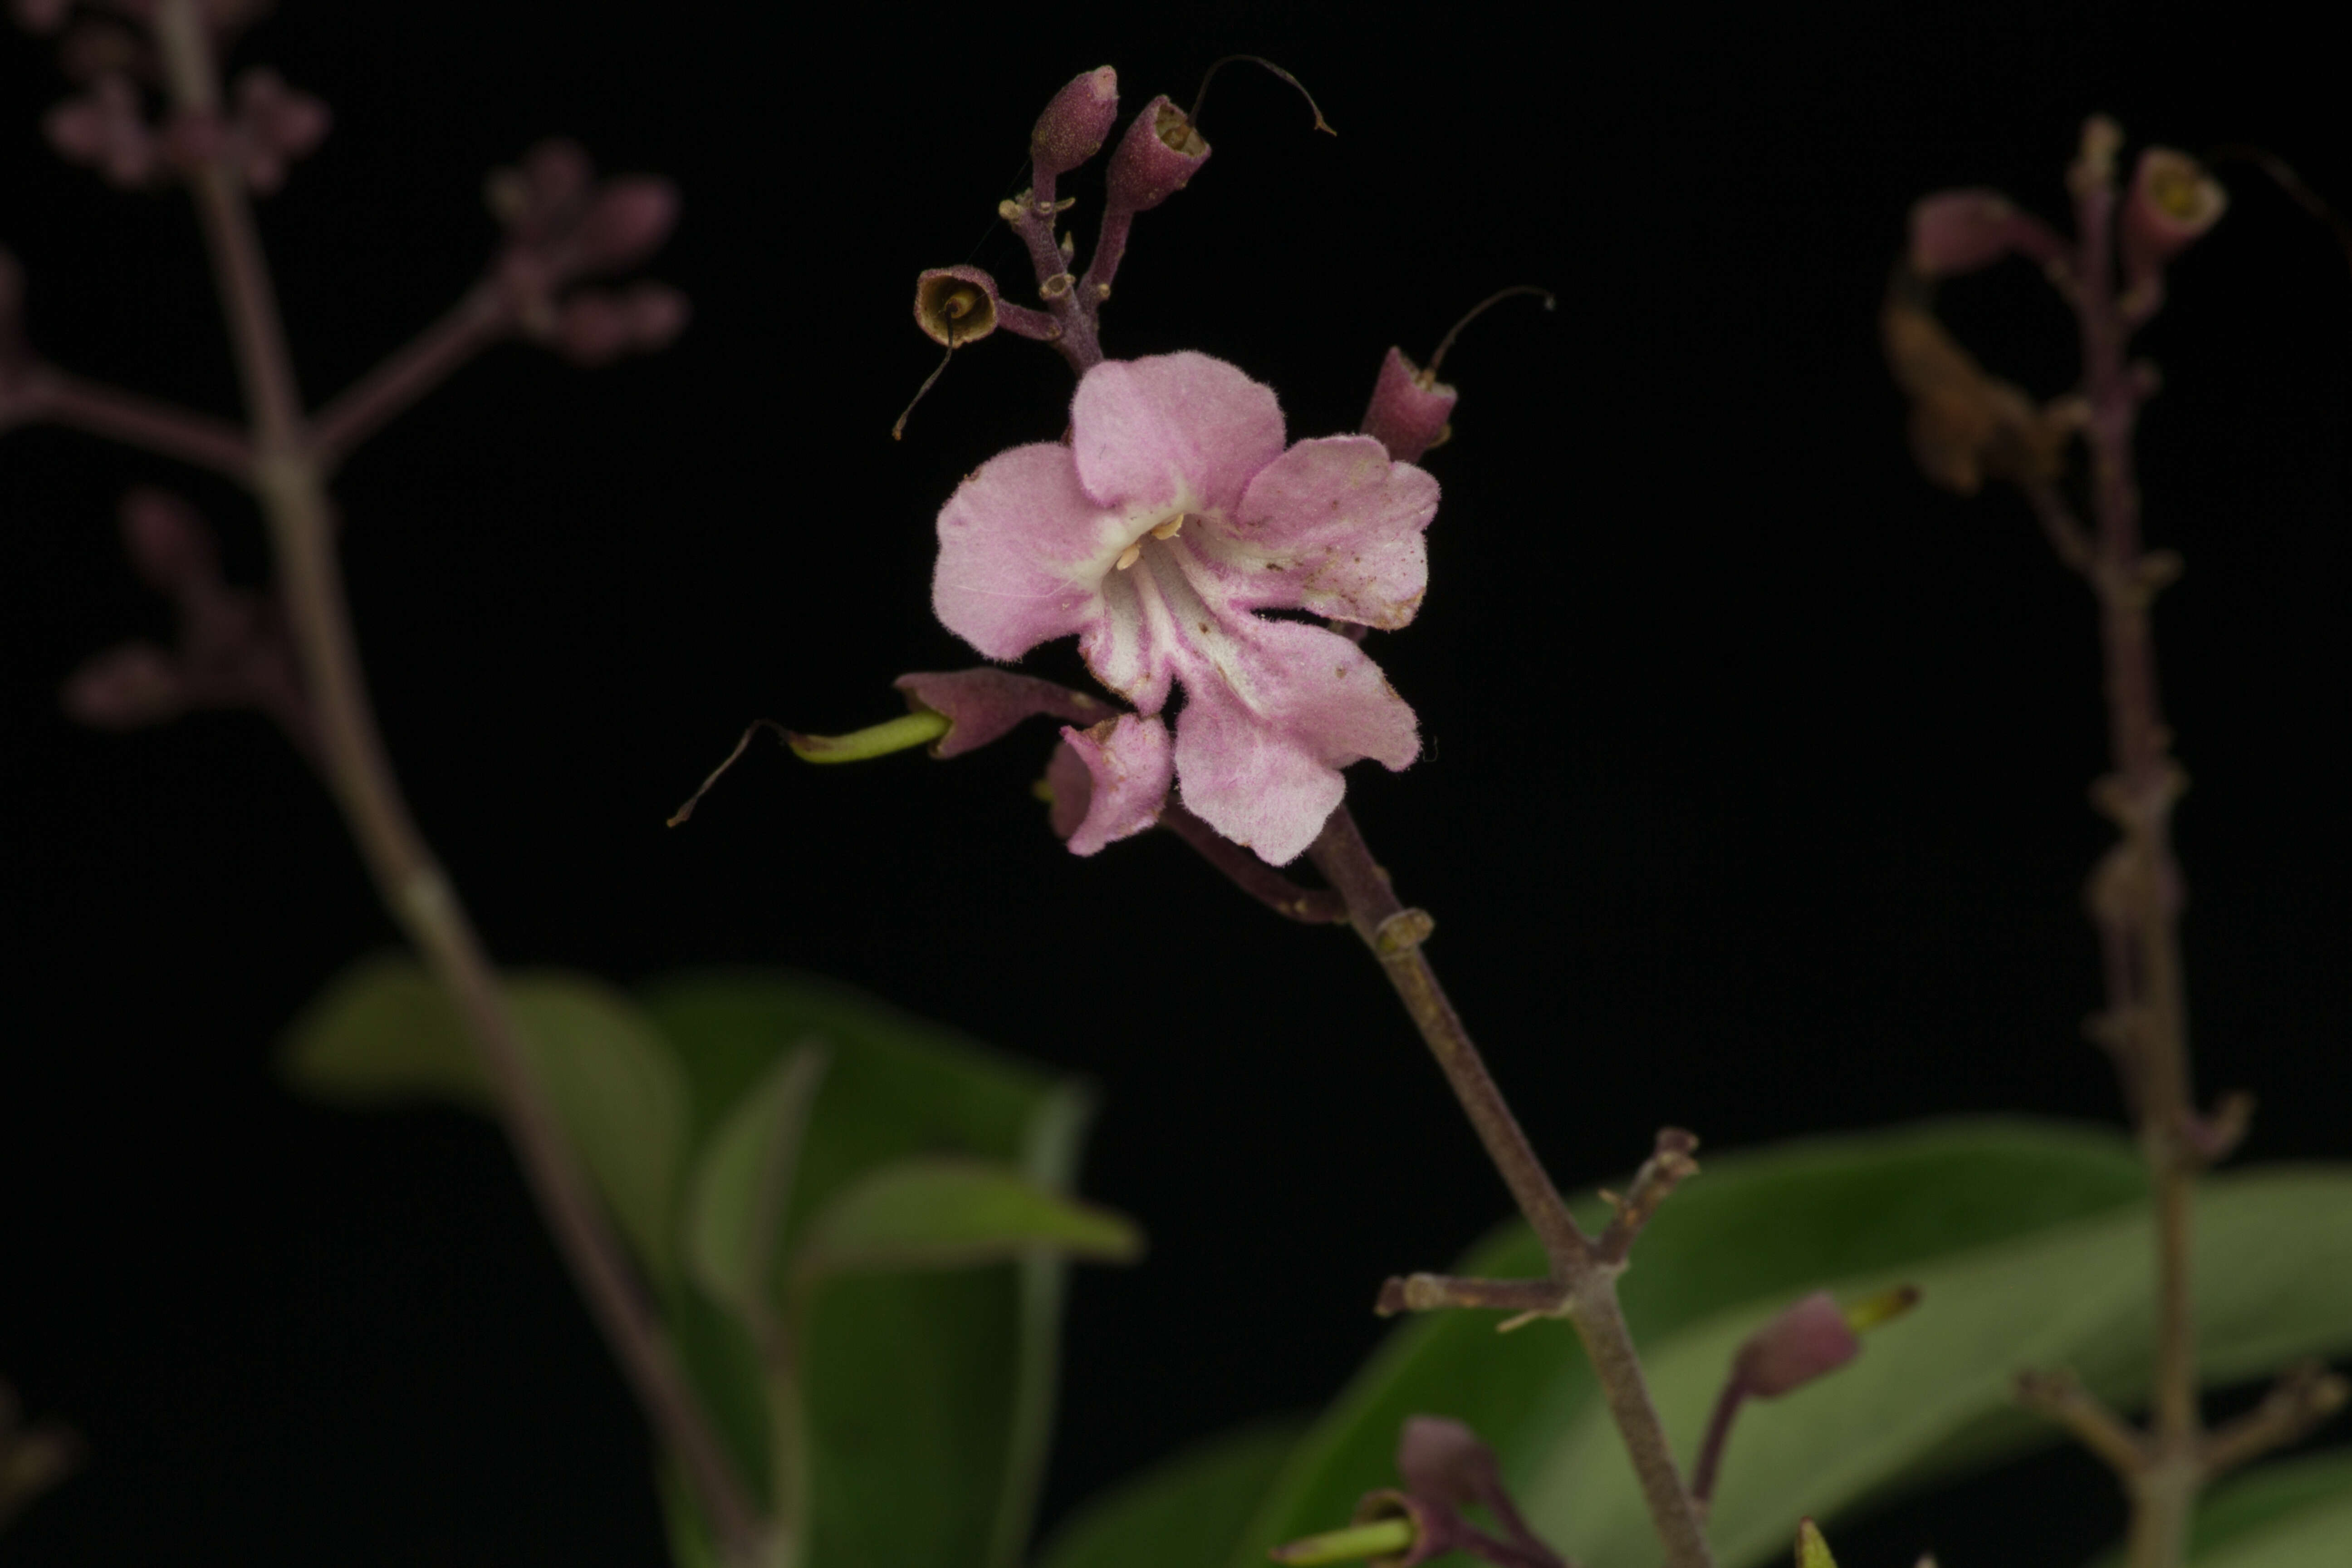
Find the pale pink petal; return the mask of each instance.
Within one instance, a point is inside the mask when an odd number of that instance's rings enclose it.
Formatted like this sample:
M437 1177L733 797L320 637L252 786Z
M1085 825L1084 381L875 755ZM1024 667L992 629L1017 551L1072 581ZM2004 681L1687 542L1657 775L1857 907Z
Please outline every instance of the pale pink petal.
M1274 392L1223 361L1190 352L1125 362L1105 362L1088 371L1078 385L1072 410L1072 448L1084 490L1104 507L1135 512L1237 507L1252 477L1283 452L1284 421Z
M1180 637L1176 611L1172 613L1160 588L1167 576L1165 545L1156 540L1144 544L1130 570L1109 572L1099 585L1097 615L1082 635L1079 652L1097 679L1146 713L1157 712L1166 703L1178 666ZM1194 621L1214 620L1187 594L1186 607Z
M1078 632L1100 613L1097 592L1104 570L1129 541L1122 521L1092 504L1079 488L1069 451L1056 443L1042 443L1013 448L993 458L960 487L938 517L940 551L935 573L933 604L940 622L987 657L1011 659L1052 638Z
M1065 727L1063 740L1085 766L1092 788L1084 818L1067 838L1070 849L1080 856L1092 856L1111 842L1155 826L1173 777L1169 731L1160 719L1129 714L1082 731Z
M1367 756L1399 770L1418 756L1419 740L1413 714L1355 644L1319 626L1252 619L1200 647L1183 672L1187 701L1179 720L1174 756L1184 804L1216 829L1276 866L1293 859L1310 844L1345 792L1339 768Z
M1261 607L1303 608L1328 617L1393 629L1411 622L1426 590L1427 563L1423 536L1438 504L1436 480L1415 466L1392 461L1378 440L1353 436L1301 441L1257 473L1234 512L1209 514L1177 536L1198 570L1222 579L1222 591L1203 586L1204 596L1221 598L1236 610Z

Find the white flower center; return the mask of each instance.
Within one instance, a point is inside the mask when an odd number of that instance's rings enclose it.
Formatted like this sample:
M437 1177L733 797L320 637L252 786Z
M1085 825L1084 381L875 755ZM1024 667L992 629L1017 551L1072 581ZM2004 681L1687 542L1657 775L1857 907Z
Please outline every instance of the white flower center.
M1174 538L1179 532L1188 514L1181 511L1174 516L1153 526L1129 544L1118 558L1115 564L1117 570L1125 571L1134 566L1139 557L1146 538L1166 541Z

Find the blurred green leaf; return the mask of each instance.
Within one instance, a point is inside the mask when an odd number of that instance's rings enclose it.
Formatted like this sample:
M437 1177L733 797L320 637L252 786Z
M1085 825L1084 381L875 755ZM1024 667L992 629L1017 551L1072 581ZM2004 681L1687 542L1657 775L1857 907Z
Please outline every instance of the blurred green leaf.
M2194 1568L2339 1568L2352 1558L2352 1449L2340 1448L2265 1464L2226 1479L2201 1499L2190 1532L2189 1557ZM2124 1553L2118 1549L2101 1555L2091 1568L2123 1568Z
M2152 1349L2150 1221L2137 1205L2007 1242L1905 1265L1898 1277L1922 1288L1920 1309L1876 1335L1855 1363L1780 1401L1751 1406L1730 1442L1709 1528L1725 1568L1762 1563L1782 1553L1796 1515L1827 1518L1903 1479L1915 1463L1970 1421L2011 1410L2011 1381L2021 1367L2070 1367L2106 1397L2129 1404L2143 1395ZM2216 1383L2252 1377L2290 1358L2352 1347L2352 1170L2314 1168L2234 1173L2202 1184L2197 1209L2196 1277L2201 1368ZM1535 1527L1572 1556L1638 1568L1660 1556L1641 1501L1605 1415L1595 1406L1522 1458L1520 1500ZM1770 1312L1761 1304L1717 1313L1643 1342L1651 1391L1681 1452L1691 1450L1736 1348ZM1897 1274L1878 1268L1830 1283L1843 1298L1895 1282ZM2019 1414L2013 1428L2018 1444L2051 1438Z
M293 1088L317 1100L353 1105L448 1100L487 1110L489 1100L473 1044L446 993L412 957L382 953L345 968L292 1022L282 1043L281 1070Z
M1285 1421L1247 1426L1182 1452L1089 1501L1056 1531L1036 1562L1036 1568L1200 1568L1219 1562L1261 1502L1305 1427L1304 1422Z
M776 1246L812 1102L824 1068L826 1054L821 1046L803 1045L781 1057L718 1126L694 1166L682 1238L685 1261L691 1277L714 1301L735 1312L751 1329L772 1299Z
M686 1089L676 1060L651 1020L625 994L589 976L548 970L508 976L508 996L542 1091L625 1238L656 1276L669 1271L675 1197L687 1127ZM444 1099L480 1111L491 1108L488 1086L462 1021L437 984L412 959L377 956L341 974L290 1026L285 1045L284 1069L293 1086L318 1098L352 1105Z
M2146 1189L2137 1158L2126 1138L2109 1130L2028 1119L1987 1119L1931 1122L1895 1131L1799 1142L1717 1156L1702 1153L1703 1173L1676 1192L1642 1237L1620 1292L1637 1340L1646 1350L1709 1316L1752 1302L1751 1323L1812 1288L1870 1269L1903 1271L1926 1259L2042 1230L2138 1202ZM1571 1427L1594 1392L1588 1366L1567 1324L1543 1321L1509 1336L1496 1334L1495 1314L1455 1311L1404 1322L1304 1440L1232 1554L1233 1568L1256 1568L1269 1546L1344 1523L1361 1492L1394 1482L1393 1450L1402 1419L1417 1413L1465 1420L1499 1451L1513 1485L1525 1485ZM1522 1226L1511 1224L1475 1249L1454 1271L1476 1275L1539 1276L1544 1260ZM1899 1323L1873 1337L1864 1364L1906 1328ZM1785 1552L1796 1515L1783 1517L1779 1549ZM1604 1216L1591 1204L1580 1205L1588 1227ZM1730 1458L1735 1470L1749 1434L1741 1433ZM1430 1261L1399 1258L1399 1273Z
M1033 1247L1024 1259L952 1271L857 1275L824 1280L810 1289L796 1346L806 1422L805 1488L816 1505L806 1533L805 1568L1008 1568L1019 1560L1031 1524L1049 1423L1064 1266ZM810 1112L778 1244L789 1257L826 1207L881 1169L908 1160L994 1163L1047 1194L1067 1191L1087 1104L1074 1087L874 1000L806 975L740 972L685 976L648 987L646 1005L675 1044L690 1086L695 1143L706 1158L724 1126L789 1049L821 1041L830 1057ZM748 1474L772 1474L766 1421L757 1407L758 1360L738 1324L693 1290L680 1290L669 1315L689 1368L715 1402Z
M1119 1215L1055 1194L1007 1166L959 1158L934 1156L902 1161L874 1171L837 1194L812 1221L792 1262L794 1272L804 1279L854 1272L953 1268L1014 1259L1041 1247L1086 1261L1129 1262L1139 1255L1143 1238L1135 1224Z

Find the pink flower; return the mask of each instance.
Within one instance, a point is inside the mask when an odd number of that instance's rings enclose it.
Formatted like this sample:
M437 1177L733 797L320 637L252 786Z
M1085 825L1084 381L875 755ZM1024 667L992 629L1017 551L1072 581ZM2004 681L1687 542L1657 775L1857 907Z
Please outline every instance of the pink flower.
M1076 633L1088 668L1140 716L1066 733L1094 776L1093 804L1071 847L1082 855L1150 826L1173 779L1192 813L1275 865L1292 860L1310 844L1345 792L1339 768L1367 756L1401 770L1419 753L1416 718L1353 642L1321 626L1258 614L1285 609L1390 629L1411 622L1426 586L1425 530L1437 506L1435 480L1360 435L1289 444L1273 391L1215 358L1187 353L1097 365L1082 378L1072 405L1070 443L1025 445L997 455L967 480L941 510L933 606L945 626L990 658L1010 660L1047 641ZM1162 714L1176 683L1185 690L1171 748Z

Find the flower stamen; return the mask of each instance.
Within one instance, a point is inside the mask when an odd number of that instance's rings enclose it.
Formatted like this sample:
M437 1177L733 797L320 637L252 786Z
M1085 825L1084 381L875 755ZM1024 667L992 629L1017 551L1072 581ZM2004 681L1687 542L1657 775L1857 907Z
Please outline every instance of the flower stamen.
M1150 537L1163 541L1171 539L1177 535L1186 519L1187 514L1181 512L1174 517L1150 530Z
M1132 567L1139 558L1143 541L1139 539L1129 545L1118 558L1115 564L1117 570L1125 571Z

